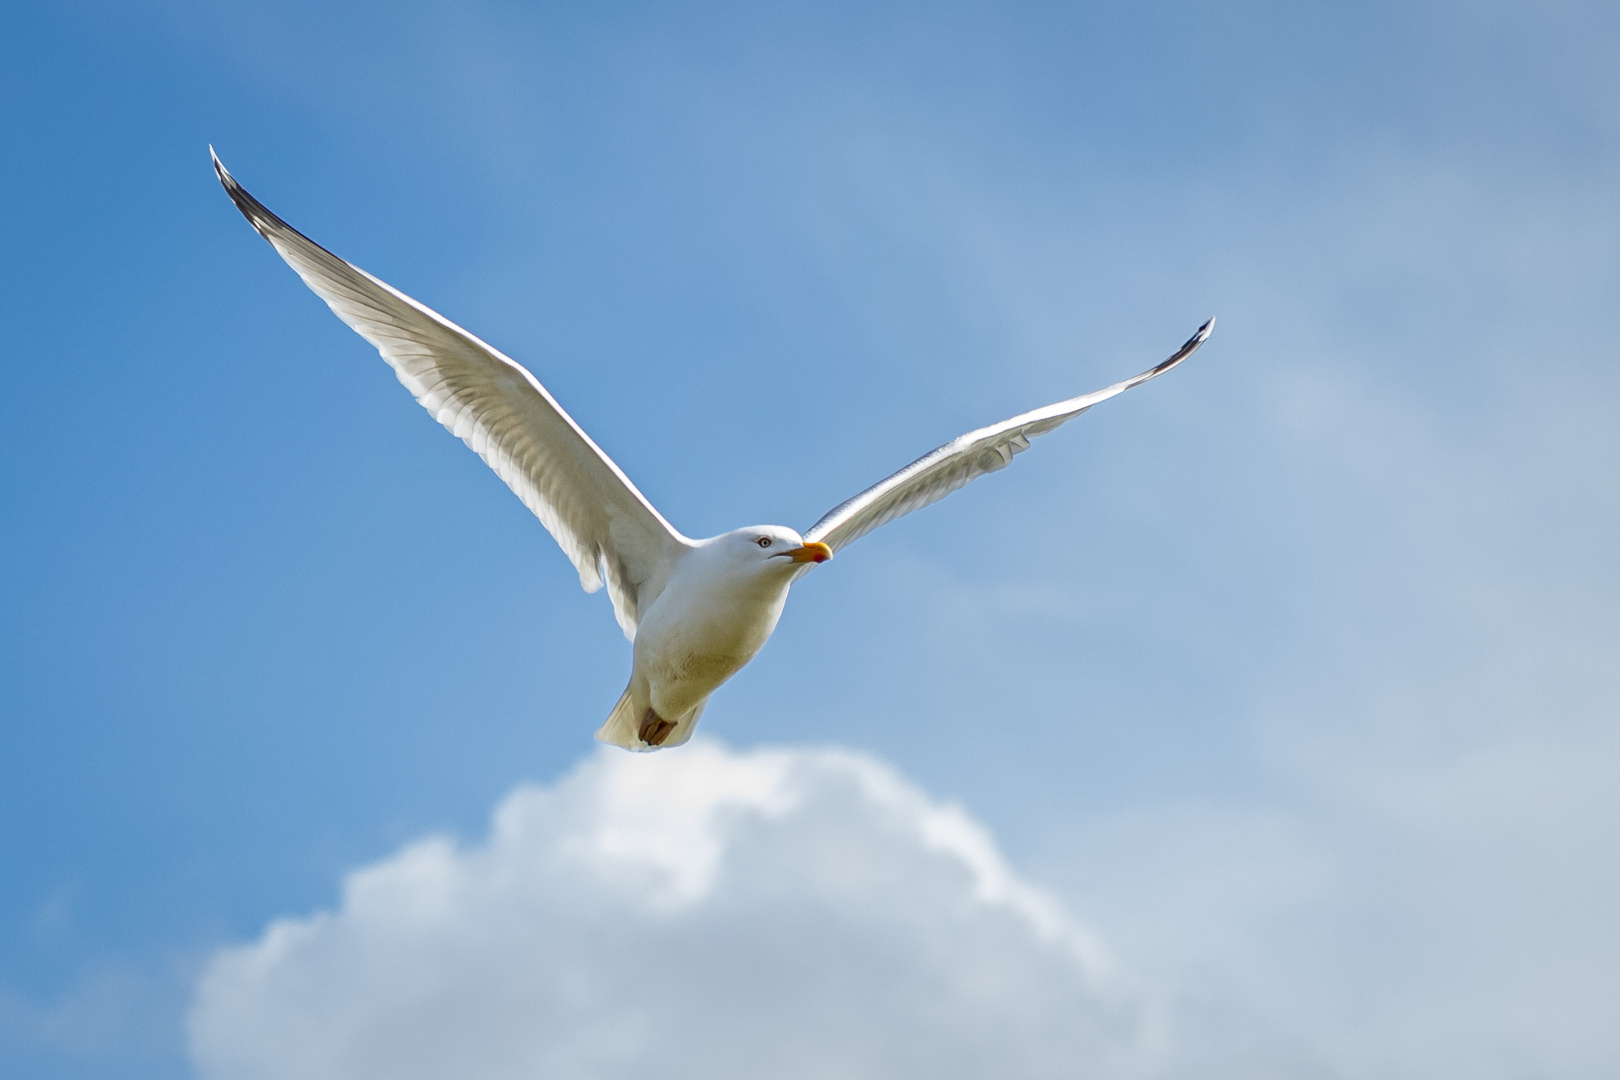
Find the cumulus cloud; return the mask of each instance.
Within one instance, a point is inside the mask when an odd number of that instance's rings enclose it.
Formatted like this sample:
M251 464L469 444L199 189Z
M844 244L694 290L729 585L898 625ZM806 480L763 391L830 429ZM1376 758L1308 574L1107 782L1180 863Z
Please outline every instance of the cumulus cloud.
M193 1061L208 1080L378 1078L659 1077L1130 1076L1150 1067L1153 1040L1147 1011L1109 975L1096 942L1049 897L1011 872L986 831L960 810L934 801L874 759L840 751L772 750L739 753L701 741L679 752L656 755L597 754L553 786L519 788L497 807L488 841L469 847L443 837L427 838L347 877L338 910L275 922L257 942L219 952L200 979L188 1026Z

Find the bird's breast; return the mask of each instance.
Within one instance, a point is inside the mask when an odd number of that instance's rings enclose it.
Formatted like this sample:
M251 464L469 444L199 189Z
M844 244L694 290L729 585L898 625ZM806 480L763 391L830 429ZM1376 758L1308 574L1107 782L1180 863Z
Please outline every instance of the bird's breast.
M672 581L640 623L635 644L635 666L653 683L685 685L707 693L734 674L758 652L775 628L785 601L786 589L770 590L728 587L726 583Z

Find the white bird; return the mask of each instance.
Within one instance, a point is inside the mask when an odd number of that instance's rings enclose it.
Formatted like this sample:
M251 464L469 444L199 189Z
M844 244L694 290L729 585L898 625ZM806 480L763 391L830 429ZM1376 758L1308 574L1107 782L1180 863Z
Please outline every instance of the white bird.
M237 183L210 148L216 174L239 210L337 316L376 347L417 401L480 456L539 519L575 565L587 593L606 585L619 624L634 646L629 685L595 737L636 752L679 745L689 739L710 695L758 653L778 623L790 586L804 573L868 532L1009 464L1029 443L1091 407L1168 371L1199 349L1213 328L1213 317L1165 361L1138 375L1092 393L1048 405L958 437L829 511L803 535L784 526L751 526L703 540L691 540L671 526L527 369L429 308L316 244L278 218Z

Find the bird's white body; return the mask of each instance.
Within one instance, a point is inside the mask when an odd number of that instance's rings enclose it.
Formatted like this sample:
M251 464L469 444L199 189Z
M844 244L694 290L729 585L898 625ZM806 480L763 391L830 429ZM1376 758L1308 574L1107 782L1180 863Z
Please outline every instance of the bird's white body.
M341 319L373 344L419 403L484 459L551 533L575 567L587 592L606 587L621 627L634 644L632 678L596 737L635 751L677 745L688 739L711 693L751 660L775 630L792 583L809 568L881 525L937 500L978 477L1002 468L1040 436L1105 400L1170 370L1200 347L1213 326L1213 318L1169 358L1146 372L1098 391L1040 408L957 437L831 510L804 535L783 526L757 526L694 542L671 526L527 369L424 305L314 243L264 207L236 182L214 156L215 172L240 211Z
M631 678L622 698L598 733L600 739L633 749L680 745L688 739L711 693L755 657L777 626L792 583L806 566L783 555L802 548L802 537L782 527L761 526L693 543L679 558L662 592L642 615L634 640ZM773 541L769 549L758 546L761 538Z

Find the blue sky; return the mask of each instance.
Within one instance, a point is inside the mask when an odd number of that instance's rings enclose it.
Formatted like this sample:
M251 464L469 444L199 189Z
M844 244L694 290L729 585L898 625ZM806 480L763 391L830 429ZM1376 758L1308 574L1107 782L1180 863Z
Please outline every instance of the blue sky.
M302 230L525 362L681 530L699 536L758 521L804 527L835 503L959 431L1134 374L1218 314L1218 333L1193 363L1053 434L1011 468L864 540L801 583L769 648L712 702L703 730L733 747L847 747L984 823L1008 860L1103 942L1134 991L1163 1005L1186 1069L1256 1076L1613 1075L1620 941L1605 901L1620 887L1620 664L1614 299L1620 280L1620 14L1601 4L628 5L198 4L12 4L0 18L0 191L6 198L2 365L15 400L0 438L0 1073L35 1076L188 1076L210 1066L181 1034L211 960L284 919L339 905L344 876L432 833L476 844L509 791L573 774L622 686L630 657L603 596L584 596L560 551L484 465L435 425L234 212L207 168L210 142L249 190Z

